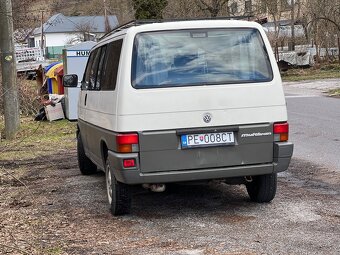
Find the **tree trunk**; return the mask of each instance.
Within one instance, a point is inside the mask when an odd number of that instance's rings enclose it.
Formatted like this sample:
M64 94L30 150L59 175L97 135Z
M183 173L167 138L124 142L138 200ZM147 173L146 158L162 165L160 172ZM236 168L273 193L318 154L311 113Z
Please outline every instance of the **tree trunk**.
M15 52L13 38L13 30L12 9L11 0L0 0L0 11L5 14L0 15L0 30L1 32L0 37L1 63L2 78L3 94L5 121L5 133L6 139L13 139L18 131L20 122L19 115L19 111L18 88L16 82L16 71Z
M279 43L275 42L275 56L277 63L280 59L279 58L279 48L278 50L279 46L278 48L278 44Z
M337 38L338 40L338 55L339 65L340 63L340 36L339 33L337 37L339 38Z

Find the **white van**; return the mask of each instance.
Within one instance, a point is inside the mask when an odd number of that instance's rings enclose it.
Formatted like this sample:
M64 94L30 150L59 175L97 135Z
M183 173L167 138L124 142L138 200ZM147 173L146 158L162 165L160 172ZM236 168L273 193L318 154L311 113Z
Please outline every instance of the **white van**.
M146 184L153 190L161 191L166 183L219 179L231 184L245 184L251 200L257 202L270 202L275 196L277 184L277 173L287 169L293 152L293 144L288 141L288 129L286 105L279 71L267 37L261 26L255 22L224 20L196 20L192 21L157 22L146 23L135 21L118 28L106 36L92 49L82 83L78 113L78 155L80 171L84 174L96 173L97 169L105 171L108 198L112 213L116 215L129 213L131 203L131 185ZM64 76L65 86L75 86L78 79L75 75Z

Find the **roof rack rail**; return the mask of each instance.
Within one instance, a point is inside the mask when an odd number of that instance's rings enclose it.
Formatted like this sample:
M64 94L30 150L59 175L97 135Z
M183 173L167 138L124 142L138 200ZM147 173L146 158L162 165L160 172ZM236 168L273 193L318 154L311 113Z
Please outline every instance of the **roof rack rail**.
M225 17L220 17L200 18L195 18L175 19L149 19L133 20L126 23L115 28L101 37L100 40L104 39L105 38L114 33L130 27L135 26L146 24L158 23L171 22L190 21L207 20L246 20L251 21L249 20L254 20L254 16L229 16Z
M134 20L130 21L126 23L114 28L114 29L107 33L102 36L99 40L99 41L107 37L115 32L121 31L122 30L136 25L136 21L138 20Z

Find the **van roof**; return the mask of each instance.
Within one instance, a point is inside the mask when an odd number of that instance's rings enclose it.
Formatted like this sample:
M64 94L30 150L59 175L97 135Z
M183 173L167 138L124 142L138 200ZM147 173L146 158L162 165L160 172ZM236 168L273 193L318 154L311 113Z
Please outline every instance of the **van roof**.
M260 23L257 21L253 22L249 22L252 18L252 16L236 16L234 17L227 17L191 19L173 19L151 20L153 19L147 20L134 20L120 26L116 28L110 32L104 35L100 40L109 38L110 36L122 31L127 30L133 27L138 27L142 26L144 30L165 29L173 29L174 24L177 29L193 28L202 27L206 27L226 25L231 26L249 26L253 27L253 26L257 27L256 23ZM253 25L250 24L253 23Z

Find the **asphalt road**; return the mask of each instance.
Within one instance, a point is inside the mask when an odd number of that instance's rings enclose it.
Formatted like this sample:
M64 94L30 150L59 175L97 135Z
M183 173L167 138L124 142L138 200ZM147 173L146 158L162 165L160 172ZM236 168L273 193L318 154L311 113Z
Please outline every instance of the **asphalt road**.
M294 158L302 159L336 171L340 173L340 99L327 97L321 91L326 90L330 87L335 87L340 86L340 80L328 80L330 81L317 82L313 83L307 82L303 83L289 83L284 86L286 94L290 127L290 140L295 143L294 154Z

